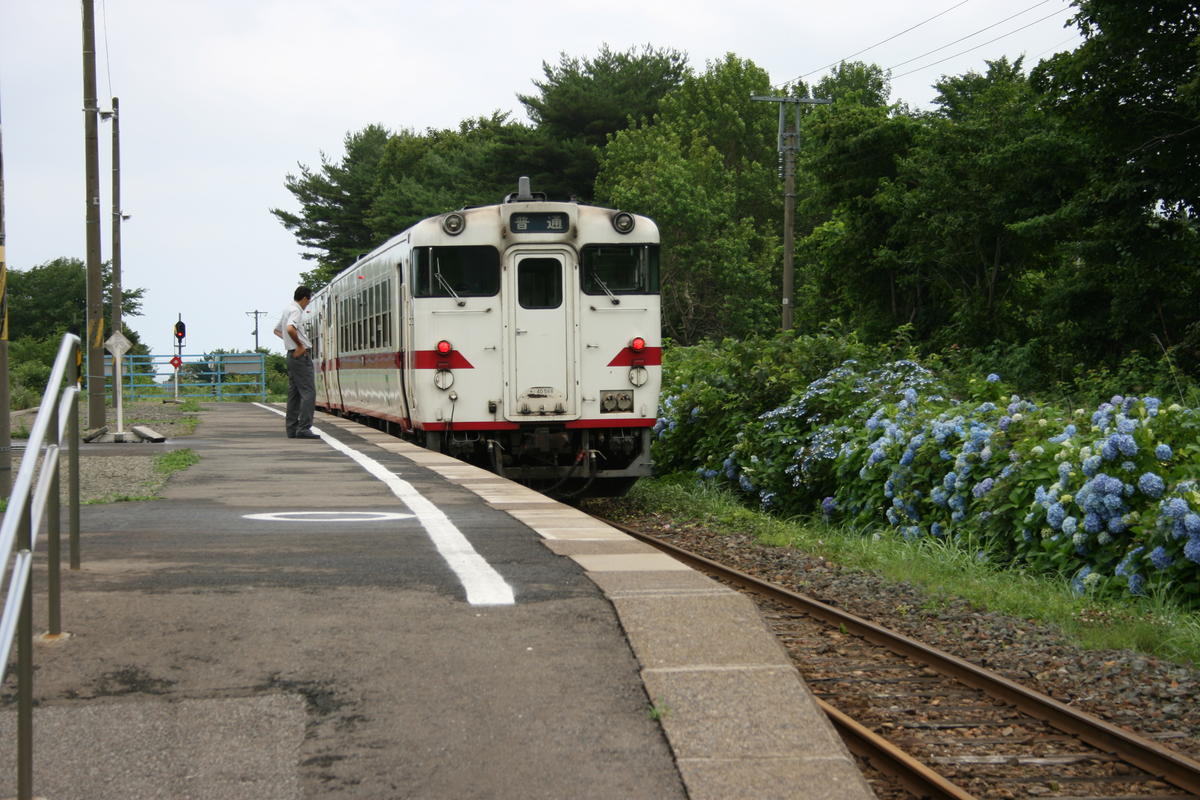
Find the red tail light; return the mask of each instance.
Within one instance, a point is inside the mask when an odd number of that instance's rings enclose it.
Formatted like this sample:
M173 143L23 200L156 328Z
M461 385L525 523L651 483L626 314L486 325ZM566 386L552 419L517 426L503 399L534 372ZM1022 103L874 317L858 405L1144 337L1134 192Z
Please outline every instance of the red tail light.
M449 355L453 350L452 345L446 340L442 340L437 343L436 348L437 352L442 355Z
M630 343L630 348L636 353L640 353L644 351L646 347L646 342L644 338L640 337L634 337Z

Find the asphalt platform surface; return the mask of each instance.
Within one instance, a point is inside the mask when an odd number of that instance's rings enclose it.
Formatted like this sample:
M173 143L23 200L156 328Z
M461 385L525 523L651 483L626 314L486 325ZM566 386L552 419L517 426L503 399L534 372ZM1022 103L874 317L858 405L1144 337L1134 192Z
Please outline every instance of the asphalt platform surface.
M162 500L83 507L83 569L66 574L62 616L69 638L35 648L35 794L54 800L122 798L572 798L869 797L869 790L773 640L763 637L757 615L710 581L582 519L582 515L493 476L335 418L318 415L322 441L285 439L281 415L257 403L206 405L195 435L170 443L196 451L201 461L170 480ZM12 675L0 696L0 797L16 796ZM45 627L44 578L39 571L34 625ZM715 638L735 641L729 655L696 649Z

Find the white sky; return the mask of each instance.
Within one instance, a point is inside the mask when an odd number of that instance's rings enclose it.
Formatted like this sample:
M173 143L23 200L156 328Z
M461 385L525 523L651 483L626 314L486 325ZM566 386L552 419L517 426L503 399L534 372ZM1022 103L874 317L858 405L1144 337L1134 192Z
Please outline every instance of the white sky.
M550 2L475 0L187 0L94 0L97 25L97 77L102 109L115 94L121 103L122 206L131 217L122 228L123 285L145 289L142 315L124 320L156 354L172 352L171 327L180 314L188 326L186 353L253 348L254 310L270 312L259 324L261 345L279 350L270 330L310 262L300 260L301 247L268 211L271 207L297 208L283 181L299 164L318 166L321 153L340 159L344 134L378 122L393 130L455 127L460 120L502 110L524 120L517 93L532 93L545 61L556 64L562 51L581 58L594 56L605 42L616 52L645 44L684 51L697 72L729 51L767 70L776 86L843 59L939 14L937 18L854 58L890 68L1018 14L1011 20L894 70L892 99L927 108L937 78L985 68L983 60L1026 55L1026 66L1079 42L1067 0L852 0L837 2L754 0L557 0ZM81 3L64 0L0 0L0 91L8 266L23 270L61 256L85 258ZM100 124L102 258L110 259L111 204L109 124ZM938 65L920 68L1014 31L1011 35Z

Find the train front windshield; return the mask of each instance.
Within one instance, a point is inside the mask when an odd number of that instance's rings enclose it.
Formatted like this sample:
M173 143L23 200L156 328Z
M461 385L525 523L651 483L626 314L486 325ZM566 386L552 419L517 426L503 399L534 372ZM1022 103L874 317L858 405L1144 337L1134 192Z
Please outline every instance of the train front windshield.
M413 262L413 294L417 297L483 297L497 295L500 285L500 254L494 246L424 247L414 249Z
M653 294L659 292L659 247L655 245L588 245L581 250L581 261L584 291L590 295L619 294Z

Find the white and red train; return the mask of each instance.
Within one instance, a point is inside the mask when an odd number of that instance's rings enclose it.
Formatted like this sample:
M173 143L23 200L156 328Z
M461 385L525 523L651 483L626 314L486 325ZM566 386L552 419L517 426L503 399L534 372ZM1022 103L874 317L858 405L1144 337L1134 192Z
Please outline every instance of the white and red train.
M551 202L531 193L523 177L516 192L497 205L469 208L425 219L376 248L314 295L308 307L316 368L318 408L362 419L428 447L486 466L501 474L559 494L617 495L650 471L650 433L656 418L661 380L659 237L656 223L643 216L575 203Z

